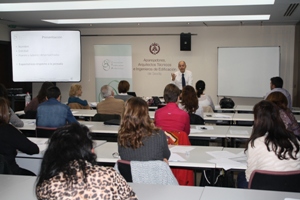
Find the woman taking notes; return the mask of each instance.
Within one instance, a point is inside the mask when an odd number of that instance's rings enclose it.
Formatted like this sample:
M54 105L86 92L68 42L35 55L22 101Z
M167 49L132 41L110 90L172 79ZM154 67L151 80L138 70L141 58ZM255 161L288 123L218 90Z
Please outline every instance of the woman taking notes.
M247 182L249 181L251 174L254 170L285 171L300 170L300 146L299 142L293 132L287 130L280 116L278 109L276 105L269 101L264 101L260 102L254 106L254 121L253 130L251 135L248 141L247 146L245 150L247 155L247 161L246 178ZM244 187L247 187L247 183L245 183Z
M112 168L98 166L96 163L96 155L94 154L93 143L90 138L88 128L77 124L72 124L61 128L54 132L43 158L40 174L37 181L36 194L38 199L59 199L63 200L72 199L123 199L136 200L137 198L132 190L123 177Z
M18 150L30 155L39 153L39 149L37 145L31 141L17 129L13 126L14 125L9 124L10 115L9 108L7 102L8 101L4 98L0 97L0 154L4 156L7 162L8 163L13 174L20 175L34 175L32 176L36 175L30 171L27 170L19 167L15 160L17 153Z
M168 160L170 156L170 151L167 143L167 139L163 131L156 127L152 121L149 116L147 103L143 99L136 97L131 97L125 104L125 109L123 113L119 132L118 133L118 149L121 159L126 160L133 161L131 160L138 161L163 160Z

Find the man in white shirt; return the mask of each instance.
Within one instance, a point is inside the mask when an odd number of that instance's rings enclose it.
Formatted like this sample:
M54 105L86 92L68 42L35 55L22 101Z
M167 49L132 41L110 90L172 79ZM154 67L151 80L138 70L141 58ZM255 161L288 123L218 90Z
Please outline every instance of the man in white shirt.
M288 103L287 107L290 109L292 109L292 102L290 93L285 89L281 87L283 87L283 81L281 77L274 77L269 80L271 80L270 85L270 87L271 91L270 91L265 95L264 99L266 99L270 93L275 92L280 92L284 94L286 96Z
M188 70L186 70L186 65L185 61L181 61L178 63L178 67L179 71L174 72L176 73L171 73L171 82L177 86L181 91L185 85L189 85L192 86L193 82L192 76L192 72Z

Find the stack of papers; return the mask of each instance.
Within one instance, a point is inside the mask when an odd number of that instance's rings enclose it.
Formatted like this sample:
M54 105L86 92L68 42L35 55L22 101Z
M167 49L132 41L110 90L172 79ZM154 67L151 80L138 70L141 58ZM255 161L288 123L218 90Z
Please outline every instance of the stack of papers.
M171 155L169 159L169 161L174 162L186 161L186 159L185 158L190 155L190 151L191 151L195 148L191 146L175 146L171 148L170 147Z
M218 166L224 168L222 169L227 170L232 168L241 169L246 169L247 165L247 161L246 163L247 158L244 152L245 151L242 151L236 154L226 151L212 151L210 152L206 152L213 157L215 158L208 161L214 163Z

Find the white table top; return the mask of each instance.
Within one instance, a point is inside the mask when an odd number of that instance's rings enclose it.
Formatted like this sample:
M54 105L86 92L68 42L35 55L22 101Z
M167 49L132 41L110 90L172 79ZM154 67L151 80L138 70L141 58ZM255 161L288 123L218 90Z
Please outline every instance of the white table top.
M21 158L42 158L48 146L48 138L42 138L28 137L29 140L38 145L40 152L37 154L29 155L22 152L18 151L17 157ZM107 142L104 140L93 140L93 145L95 149L101 145L102 145Z
M204 120L206 121L210 120L217 121L221 120L224 121L222 120L227 121L232 121L232 116L233 118L234 113L204 113Z
M189 135L190 138L197 137L212 137L225 138L229 128L231 127L229 126L219 126L213 125L215 126L201 125L191 125L191 131Z
M250 121L250 122L254 121L254 114L250 113L235 113L233 116L232 120L235 121Z
M226 135L226 137L231 138L249 138L251 135L252 131L252 127L246 126L230 126Z
M233 188L211 187L205 187L204 191L202 193L200 200L300 200L300 193L284 192L271 191L259 190L247 189Z
M94 117L94 116L97 112L97 110L83 109L71 109L73 115L79 117Z
M210 151L222 151L223 147L190 146L183 146L180 145L176 146L169 146L169 147L172 153L172 147L180 147L182 151L176 154L178 155L184 159L186 160L184 161L172 161L170 157L169 164L170 166L187 167L193 167L200 168L204 167L211 168L215 168L215 164L211 162L207 161L214 158L205 152ZM108 142L95 149L95 152L97 156L97 162L115 163L120 158L115 156L114 158L113 153L117 153L118 152L118 148L117 143L113 142ZM185 149L189 149L187 148L194 148L190 151L185 151ZM185 153L188 152L190 153Z
M161 185L139 184L133 183L129 183L133 190L137 195L140 200L164 200L169 199L176 200L180 200L184 199L188 197L189 200L199 200L204 189L203 187L183 186ZM0 186L1 199L14 200L22 199L31 200L36 200L35 191L35 185L36 177L28 176L4 175L0 175Z
M204 189L204 187L184 186L162 185L155 185L143 184L129 183L129 184L132 188L134 192L136 192L138 199L143 200L182 200L186 199L191 200L199 200Z
M254 200L299 200L300 198L299 193L258 190L248 189L233 188L211 187L178 186L160 185L137 184L133 183L129 183L129 184L137 195L140 200L165 200L169 199L174 200L180 200L184 199L193 200L242 200ZM36 177L27 176L7 175L0 175L0 186L1 199L8 199L15 200L19 199L34 200L36 199L35 192L35 185Z

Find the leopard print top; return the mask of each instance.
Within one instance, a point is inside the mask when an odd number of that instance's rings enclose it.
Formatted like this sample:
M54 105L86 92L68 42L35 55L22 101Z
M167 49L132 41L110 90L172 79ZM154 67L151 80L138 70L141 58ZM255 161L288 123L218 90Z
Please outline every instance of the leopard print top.
M83 180L82 172L79 171L78 164L76 161L69 165L73 169L77 171L78 180L67 183L64 177L62 172L48 180L44 181L41 185L37 186L36 193L38 199L57 200L80 200L84 199L105 200L121 200L125 199L132 200L137 200L137 197L130 186L129 186L124 178L117 172L113 168L94 165L90 163L86 162L87 166L86 168L87 180L86 184Z

